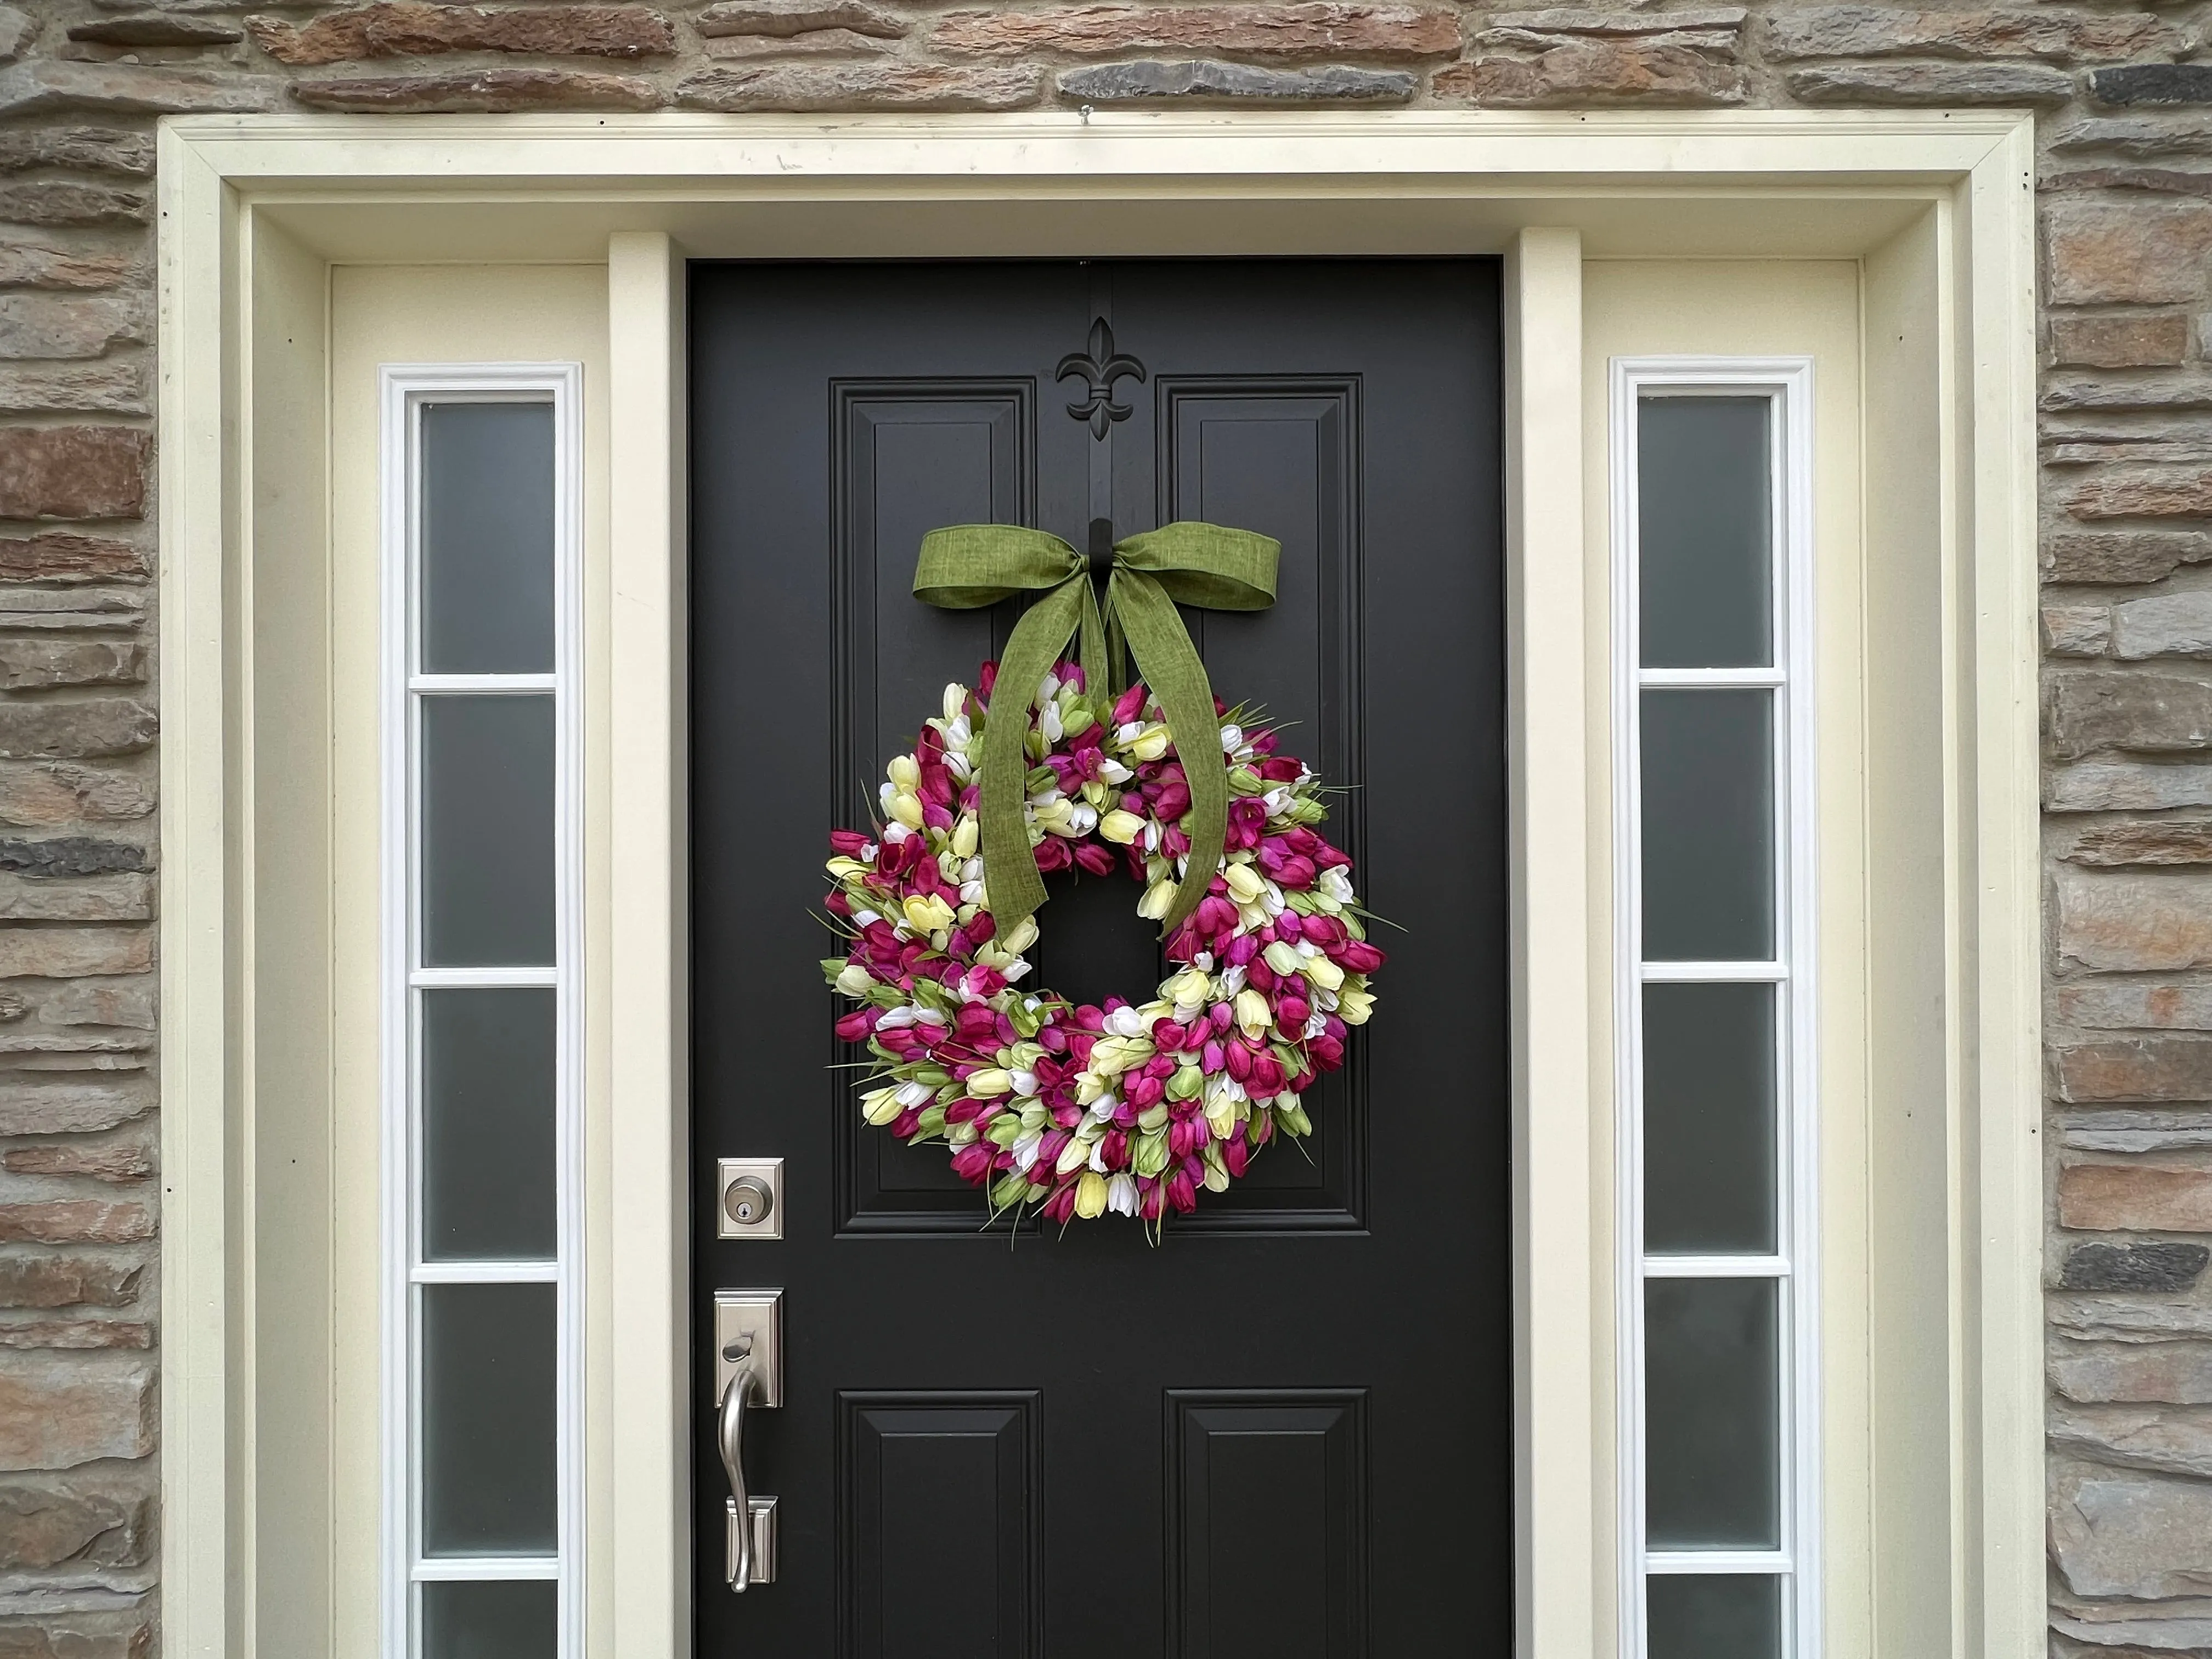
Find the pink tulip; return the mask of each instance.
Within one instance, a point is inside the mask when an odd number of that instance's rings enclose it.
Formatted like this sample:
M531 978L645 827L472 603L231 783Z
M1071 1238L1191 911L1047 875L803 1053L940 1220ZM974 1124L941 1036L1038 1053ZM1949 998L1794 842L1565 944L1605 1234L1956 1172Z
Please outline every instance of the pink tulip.
M1144 707L1146 690L1142 682L1133 684L1113 704L1111 719L1115 726L1126 725L1136 720Z
M1169 1203L1179 1212L1189 1212L1196 1208L1195 1188L1191 1178L1183 1170L1179 1169L1167 1180L1166 1186Z
M830 831L830 842L834 852L842 856L858 858L867 846L871 837L860 832L850 830L837 830Z
M842 1042L861 1042L873 1032L882 1015L882 1010L871 1006L848 1013L836 1023L836 1034Z
M1249 1159L1249 1145L1242 1134L1232 1136L1223 1144L1223 1161L1232 1178L1242 1178L1245 1173Z
M1348 971L1364 974L1373 972L1382 965L1386 958L1380 950L1365 941L1348 939L1328 950L1330 957Z

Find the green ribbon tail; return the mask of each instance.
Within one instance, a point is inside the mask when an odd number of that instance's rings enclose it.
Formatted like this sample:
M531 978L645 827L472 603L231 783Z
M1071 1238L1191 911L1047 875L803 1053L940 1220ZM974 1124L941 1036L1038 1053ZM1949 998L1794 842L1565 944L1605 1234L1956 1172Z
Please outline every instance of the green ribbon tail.
M1162 938L1170 935L1202 901L1223 858L1229 788L1212 692L1204 665L1171 599L1159 581L1146 573L1121 567L1112 575L1109 605L1120 618L1139 676L1163 708L1192 799L1182 824L1191 843L1176 899L1162 922Z
M979 792L980 844L985 865L986 903L995 921L997 937L1004 939L1041 907L1047 895L1029 840L1025 806L1030 763L1024 743L1040 684L1069 641L1087 621L1084 609L1090 599L1088 579L1079 574L1045 593L1018 620L1000 659L999 672L988 708L986 748Z

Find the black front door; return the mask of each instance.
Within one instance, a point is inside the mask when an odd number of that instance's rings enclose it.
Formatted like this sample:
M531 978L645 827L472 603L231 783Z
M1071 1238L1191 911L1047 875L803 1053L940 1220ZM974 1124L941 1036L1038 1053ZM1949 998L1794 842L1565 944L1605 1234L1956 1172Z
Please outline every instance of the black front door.
M1398 1659L1507 1650L1511 1590L1498 271L1486 260L703 265L693 276L692 853L699 1654L781 1659ZM1187 518L1259 530L1282 541L1279 602L1266 612L1189 616L1218 694L1265 708L1338 794L1328 833L1347 849L1389 960L1346 1066L1304 1097L1316 1134L1261 1150L1245 1180L1168 1224L1161 1244L1115 1215L1010 1237L936 1148L910 1149L863 1123L816 959L839 949L819 920L829 830L867 823L884 764L1006 640L1013 610L943 612L910 596L917 543L933 526L988 520L1042 526L1082 547L1102 517L1121 535ZM719 1286L784 1290L785 1401L746 1430L752 1489L779 1498L778 1578L738 1597L724 1585L723 1473L711 1445L709 1310ZM1134 883L1052 881L1037 964L1042 983L1079 1000L1152 997L1162 963ZM784 1236L775 1243L717 1240L716 1158L785 1158ZM1058 378L1064 358L1120 354L1143 373Z

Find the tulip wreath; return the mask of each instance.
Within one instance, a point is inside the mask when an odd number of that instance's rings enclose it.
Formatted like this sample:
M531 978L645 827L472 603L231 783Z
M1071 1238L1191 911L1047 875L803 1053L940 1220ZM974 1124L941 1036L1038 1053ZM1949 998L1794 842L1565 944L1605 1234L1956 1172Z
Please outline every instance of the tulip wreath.
M925 538L915 590L931 603L966 608L1043 589L974 690L952 684L911 751L890 761L876 829L833 832L829 908L849 949L822 964L835 988L861 1004L837 1022L837 1034L872 1056L862 1115L909 1142L945 1141L957 1174L986 1190L992 1216L1034 1209L1060 1222L1114 1212L1155 1223L1228 1186L1272 1139L1312 1132L1299 1097L1320 1073L1342 1066L1347 1035L1373 1008L1367 977L1384 958L1368 941L1346 856L1318 832L1328 814L1316 774L1213 695L1175 605L1253 610L1272 601L1277 544L1249 532L1180 523L1124 541L1088 562L1060 539L1018 527L961 526ZM1144 885L1137 914L1161 923L1172 972L1149 1000L1078 1006L1042 988L1024 989L1045 871L1109 875L1118 864ZM1146 677L1115 690L1125 649ZM1082 661L1060 656L1079 635Z

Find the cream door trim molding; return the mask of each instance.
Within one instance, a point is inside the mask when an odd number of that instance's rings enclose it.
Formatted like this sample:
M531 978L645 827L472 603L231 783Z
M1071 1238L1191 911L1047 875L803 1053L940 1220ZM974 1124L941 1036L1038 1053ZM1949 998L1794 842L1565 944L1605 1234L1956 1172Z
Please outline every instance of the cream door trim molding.
M325 1377L301 1346L333 1311L276 1261L313 1247L307 1206L287 1195L286 1150L328 1127L331 1054L316 1036L314 989L336 983L326 792L301 725L328 699L326 348L334 264L577 262L604 265L611 407L608 1353L593 1431L610 1604L594 1610L592 1650L623 1659L677 1659L690 1651L683 263L687 257L1502 252L1507 258L1510 767L1513 819L1516 1546L1522 1659L1587 1659L1612 1651L1610 1244L1601 1150L1611 1136L1605 603L1585 572L1581 276L1589 261L1620 258L1818 258L1860 261L1869 381L1869 535L1924 548L1948 605L1929 631L1941 645L1941 789L1925 805L1944 871L1942 1058L1949 1141L1933 1346L1943 1380L1940 1647L1960 1656L2039 1651L2044 1632L2032 123L1995 112L1297 112L915 117L181 118L161 131L164 1642L193 1659L267 1651L329 1651L337 1639L326 1594L277 1565L329 1534ZM1927 443L1887 443L1876 347L1915 342L1886 374Z

